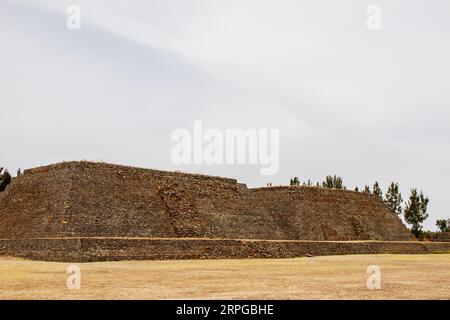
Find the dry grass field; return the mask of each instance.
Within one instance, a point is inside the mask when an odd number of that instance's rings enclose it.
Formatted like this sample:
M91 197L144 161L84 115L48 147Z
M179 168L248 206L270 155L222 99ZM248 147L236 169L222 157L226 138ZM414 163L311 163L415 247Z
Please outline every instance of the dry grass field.
M289 259L204 260L164 261L130 261L83 263L78 264L81 270L81 289L69 290L66 285L68 263L40 262L0 256L0 299L236 299L240 298L245 299L450 299L450 254L430 254L428 255L365 255L331 256ZM367 290L366 280L369 276L366 272L369 265L379 265L382 273L382 288L378 290Z

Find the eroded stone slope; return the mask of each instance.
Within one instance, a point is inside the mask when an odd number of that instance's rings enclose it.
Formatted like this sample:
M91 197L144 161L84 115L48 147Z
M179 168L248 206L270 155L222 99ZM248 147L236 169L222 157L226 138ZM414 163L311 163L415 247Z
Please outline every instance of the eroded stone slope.
M350 191L310 187L281 187L250 189L232 179L199 175L143 169L102 163L80 162L67 162L24 171L24 175L14 179L10 186L0 196L0 238L6 239L54 237L128 237L254 239L295 240L413 240L412 236L399 219L376 197Z

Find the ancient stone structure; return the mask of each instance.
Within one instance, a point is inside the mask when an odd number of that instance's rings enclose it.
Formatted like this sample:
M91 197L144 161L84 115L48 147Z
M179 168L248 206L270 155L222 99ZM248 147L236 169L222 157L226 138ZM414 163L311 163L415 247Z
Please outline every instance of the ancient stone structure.
M73 260L84 261L118 259L133 259L233 257L284 257L301 255L310 252L314 254L334 254L338 252L395 252L399 251L422 252L429 248L418 244L396 215L392 212L376 197L357 192L313 187L275 187L251 189L233 179L136 168L102 163L80 162L67 162L26 170L22 176L16 178L0 196L0 253L50 260ZM363 244L353 240L370 240ZM341 241L328 244L322 241ZM397 241L389 244L381 241Z

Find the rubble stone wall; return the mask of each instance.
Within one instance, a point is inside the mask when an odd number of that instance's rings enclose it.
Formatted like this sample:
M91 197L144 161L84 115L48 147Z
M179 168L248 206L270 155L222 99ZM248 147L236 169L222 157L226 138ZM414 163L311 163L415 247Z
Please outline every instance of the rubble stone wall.
M125 260L156 260L179 259L218 259L241 258L289 258L307 256L358 254L423 254L450 250L450 242L430 242L408 241L403 242L389 241L299 241L247 240L179 239L128 238L66 238L62 239L22 239L0 240L0 255L21 257L46 261L80 262Z

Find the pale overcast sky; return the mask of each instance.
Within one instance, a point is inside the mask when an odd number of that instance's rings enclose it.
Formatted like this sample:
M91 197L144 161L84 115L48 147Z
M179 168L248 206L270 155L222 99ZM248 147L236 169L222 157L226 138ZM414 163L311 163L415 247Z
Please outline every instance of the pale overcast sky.
M0 0L0 141L2 149L0 163L11 171L68 160L93 160L166 170L178 170L233 177L250 186L286 184L292 176L320 181L329 173L341 175L349 189L379 180L384 190L390 181L399 181L405 199L411 187L422 189L430 198L430 217L424 226L434 230L436 218L450 217L450 200L448 186L450 179L450 2L446 0L419 1L407 0L368 1L362 0L267 1L255 0L152 1L124 0ZM178 128L192 129L193 120L202 120L206 128L280 128L280 169L278 175L267 177L259 175L259 166L219 165L176 166L171 161L171 133ZM66 8L74 4L81 8L81 30L68 30ZM381 7L381 30L369 30L366 26L368 5Z

